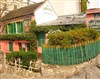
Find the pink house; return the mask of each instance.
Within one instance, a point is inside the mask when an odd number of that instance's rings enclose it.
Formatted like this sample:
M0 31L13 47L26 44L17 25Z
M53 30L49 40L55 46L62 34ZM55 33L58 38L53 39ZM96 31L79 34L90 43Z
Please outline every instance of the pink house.
M19 39L17 40L13 40L11 41L12 40L8 40L12 38L7 39L9 38L8 37L4 39L2 36L5 35L9 35L11 34L16 36L18 34L20 35L21 34L23 35L24 34L28 32L29 32L29 26L31 22L35 20L37 24L43 23L49 21L56 19L57 17L51 6L47 0L46 1L38 3L36 3L32 5L20 8L21 9L17 9L10 12L4 16L0 19L0 50L4 51L5 52L16 51L25 50L23 51L28 51L32 49L32 45L31 42L28 41L24 39L20 40ZM46 33L44 32L39 32L37 35L37 51L40 53L42 53L42 44L46 43ZM32 39L31 37L30 39Z
M11 51L22 51L22 49L26 51L29 51L28 46L30 43L27 41L22 40L20 41L12 41L14 42L6 40L5 41L1 40L0 41L0 50L6 52L7 53ZM22 45L23 45L23 46L22 47Z
M39 3L38 3L28 6L20 8L21 9L14 10L10 12L6 15L1 18L0 21L0 27L1 25L0 32L1 35L0 36L5 35L13 34L15 35L19 34L23 34L29 31L28 25L32 22L30 21L34 21L35 18L34 17L35 15L34 14L35 10L39 8L39 7L45 3L46 2L41 2ZM12 41L7 39L6 41L6 39L4 40L1 39L0 42L0 50L5 52L7 53L11 51L20 51L24 50L22 51L27 51L31 50L31 43L29 41L23 40L14 40Z
M97 30L98 31L100 31L100 8L95 8L91 9L88 9L86 13L86 24L88 28L93 28Z

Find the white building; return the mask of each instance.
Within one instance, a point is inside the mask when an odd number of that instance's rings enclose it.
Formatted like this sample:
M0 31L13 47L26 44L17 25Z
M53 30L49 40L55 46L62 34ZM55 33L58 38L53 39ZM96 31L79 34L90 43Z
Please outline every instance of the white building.
M46 1L43 3L45 4L40 7L39 7L38 11L37 9L34 14L35 14L35 19L37 23L37 25L51 21L56 20L58 18L56 14L48 1Z
M81 9L80 0L48 0L55 11L58 16L62 15L66 15L79 14L81 13ZM42 1L44 0L39 0L39 2ZM36 1L38 0L34 0L32 1Z
M100 8L100 0L89 0L89 3L87 5L87 9L98 8Z
M56 12L58 16L61 15L66 15L79 14L81 13L80 4L80 0L49 0L49 1Z

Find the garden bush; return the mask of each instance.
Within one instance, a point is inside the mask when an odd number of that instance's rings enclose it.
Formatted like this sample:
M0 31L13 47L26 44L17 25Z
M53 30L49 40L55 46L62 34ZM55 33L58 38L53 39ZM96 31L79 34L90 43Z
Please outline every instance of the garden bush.
M97 31L93 29L82 28L80 29L72 30L65 32L52 33L48 35L48 39L49 39L48 43L49 45L58 46L56 45L62 46L66 46L74 44L78 44L84 42L97 39L99 36L98 32Z
M8 54L7 55L6 60L7 58L8 62L10 61L14 63L15 59L16 59L20 58L22 62L21 61L21 65L29 67L30 59L32 61L37 60L38 55L37 54L37 53L32 52L18 51L14 51L16 52L12 52Z

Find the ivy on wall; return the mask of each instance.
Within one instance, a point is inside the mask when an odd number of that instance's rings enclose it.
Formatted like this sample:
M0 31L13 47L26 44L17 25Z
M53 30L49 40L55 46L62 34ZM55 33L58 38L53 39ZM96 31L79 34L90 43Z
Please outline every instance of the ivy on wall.
M87 8L87 4L88 0L81 0L81 13L86 13Z

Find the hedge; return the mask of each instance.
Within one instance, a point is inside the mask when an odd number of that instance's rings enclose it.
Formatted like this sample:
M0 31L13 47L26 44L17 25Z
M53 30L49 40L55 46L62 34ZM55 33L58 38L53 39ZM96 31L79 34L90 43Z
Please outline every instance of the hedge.
M49 39L48 43L49 45L58 46L56 45L62 46L66 46L70 45L77 44L88 41L97 39L99 36L98 32L93 29L81 28L82 29L71 30L66 32L62 32L52 33L48 35L48 39Z
M29 52L19 51L15 51L13 52L12 52L8 54L7 53L6 60L7 58L8 62L11 61L14 63L15 59L16 59L20 58L22 62L21 65L29 67L30 60L34 61L35 59L36 61L38 56L36 52Z
M24 33L20 34L6 34L2 35L4 34L0 35L0 40L8 40L12 41L17 40L25 40L30 41L30 40L32 37L35 41L36 37L35 34L31 33Z

